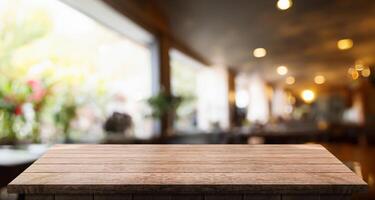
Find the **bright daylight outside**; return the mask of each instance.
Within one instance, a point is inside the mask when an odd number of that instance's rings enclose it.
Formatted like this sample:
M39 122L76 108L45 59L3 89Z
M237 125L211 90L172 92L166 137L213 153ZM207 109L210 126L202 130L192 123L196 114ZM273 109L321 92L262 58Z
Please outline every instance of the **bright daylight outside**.
M56 0L0 0L0 106L1 130L8 130L0 132L0 138L5 137L34 141L53 142L76 140L91 142L96 142L104 137L103 124L113 115L120 113L122 117L130 117L132 126L126 134L140 138L147 138L151 136L152 126L146 101L151 95L151 54L149 48L143 45L136 43L96 22L83 14Z

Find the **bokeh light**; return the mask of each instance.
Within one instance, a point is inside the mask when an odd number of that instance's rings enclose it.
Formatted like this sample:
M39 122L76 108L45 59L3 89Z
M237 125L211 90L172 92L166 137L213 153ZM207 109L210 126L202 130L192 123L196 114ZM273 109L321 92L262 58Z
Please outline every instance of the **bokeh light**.
M347 50L353 47L353 40L349 39L342 39L338 41L337 44L338 49L343 50Z
M361 71L361 75L364 77L369 77L371 75L371 71L370 68L366 68Z
M315 94L312 90L306 89L307 90L303 90L301 93L301 97L306 103L310 103L314 101L315 99Z
M295 83L295 78L293 76L289 76L287 77L285 82L287 83L285 84L292 85Z
M318 75L314 77L314 82L317 84L324 84L326 80L324 76L322 75Z
M278 0L277 3L277 8L281 10L285 10L289 9L292 5L293 4L292 0Z
M286 75L288 72L288 68L285 66L279 66L279 68L278 66L276 70L279 75Z
M267 53L266 49L262 48L256 48L255 50L254 48L253 55L254 57L258 58L265 57Z

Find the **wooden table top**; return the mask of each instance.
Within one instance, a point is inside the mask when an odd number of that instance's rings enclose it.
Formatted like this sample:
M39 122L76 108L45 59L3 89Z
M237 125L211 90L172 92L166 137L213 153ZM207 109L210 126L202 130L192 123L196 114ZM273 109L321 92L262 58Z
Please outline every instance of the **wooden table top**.
M321 145L88 145L84 145L55 145L29 168L9 184L8 191L18 193L96 193L173 192L179 193L204 192L226 192L269 193L273 191L282 192L305 193L313 192L326 193L353 193L367 190L367 184L359 177L351 171Z

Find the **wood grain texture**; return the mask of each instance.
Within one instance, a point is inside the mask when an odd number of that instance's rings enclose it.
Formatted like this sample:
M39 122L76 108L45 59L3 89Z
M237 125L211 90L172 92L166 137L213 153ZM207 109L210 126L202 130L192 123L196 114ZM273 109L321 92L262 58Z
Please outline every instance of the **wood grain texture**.
M62 165L58 164L34 164L24 171L30 173L100 173L104 172L119 173L196 173L213 172L222 173L230 173L234 172L241 173L275 173L273 172L282 173L307 172L319 172L334 173L351 172L349 168L341 164L313 164L315 165L307 164L282 164L278 165L274 164L273 165L265 164L243 164L225 163L218 167L216 165L208 164L160 164L156 165L144 164L103 164L99 163L94 165L88 164L66 164Z
M244 196L243 200L281 200L282 198L282 196L280 195L270 195L262 194L264 195L260 194L253 194L249 195L244 195Z
M243 198L243 196L241 195L205 195L204 199L207 200L242 200Z
M301 194L299 195L282 195L282 200L303 200L301 199L306 200L320 200L320 195L316 194Z
M25 195L25 200L54 200L54 195L42 194L27 194L29 195Z
M106 194L108 195L102 194L95 194L94 196L94 200L133 200L132 195L128 195L124 194L125 195L117 194L110 194L112 195Z
M352 195L344 195L336 194L334 195L320 195L320 200L350 200L352 199Z
M134 195L133 198L133 200L171 200L171 196L169 195Z
M83 193L96 194L124 193L129 194L151 193L178 194L213 194L217 193L226 194L270 194L290 193L297 194L313 193L334 194L338 193L347 194L366 190L367 186L363 181L320 145L87 145L56 145L18 177L9 186L9 191L19 193L53 193L62 194L66 193L75 194Z
M206 185L236 185L240 186L263 185L298 185L302 186L321 185L341 185L339 184L353 185L362 183L361 179L352 173L291 173L276 173L270 173L266 175L263 173L208 173L192 173L101 173L99 177L97 173L23 173L13 181L11 185L19 185L24 184L31 187L34 185L36 186L71 185L77 187L88 185L109 185L113 184L114 186L121 185L125 186L144 185L174 185L178 186L195 185L201 186Z
M291 194L283 194L282 196L282 200L302 200L300 199L307 200L348 200L352 199L352 196L350 195L332 194L321 195L317 194L297 194L299 195L294 194L290 195Z
M92 200L94 199L94 195L86 194L61 194L61 195L59 194L54 196L54 200Z
M212 194L200 195L190 195L186 194L182 195L160 195L156 194L152 195L138 195L116 194L109 194L81 195L77 195L71 194L67 195L39 194L29 194L25 196L25 200L228 200L282 200L298 200L302 199L307 200L349 200L353 198L349 195L331 194L322 195L316 194L292 194L294 195L286 194L273 195L267 194L250 194L246 195L234 194L224 194L216 195Z
M274 157L270 158L252 158L230 157L223 157L201 158L197 156L188 158L180 157L176 155L171 155L170 157L166 158L150 157L152 158L130 158L108 157L86 158L85 157L79 158L41 158L34 163L39 164L95 164L99 163L104 164L125 164L129 163L134 164L165 164L163 163L177 164L226 164L230 163L235 164L247 164L251 163L260 164L340 164L341 162L334 158L318 158L320 157L308 158L301 157L285 158Z
M204 200L204 196L202 195L172 195L171 198L171 200Z

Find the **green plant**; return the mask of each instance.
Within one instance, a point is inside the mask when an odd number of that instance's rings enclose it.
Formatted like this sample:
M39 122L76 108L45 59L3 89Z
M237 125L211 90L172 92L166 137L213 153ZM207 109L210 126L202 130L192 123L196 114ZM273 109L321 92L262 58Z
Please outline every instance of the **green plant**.
M157 95L150 97L147 101L152 110L151 117L160 119L160 118L168 113L173 112L175 112L177 108L182 104L183 98L180 96L169 95L167 94L163 91L162 91L157 94Z
M65 141L66 143L70 143L71 142L70 133L70 126L71 122L76 116L77 105L76 104L73 98L68 96L61 105L59 110L55 113L54 118L56 125L62 130L65 137Z
M27 102L29 97L32 93L31 89L27 84L23 84L19 82L1 77L0 80L0 105L1 131L0 137L4 138L14 143L17 139L17 135L15 129L14 124L17 118L24 119L24 114L22 109L23 105Z

